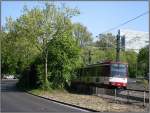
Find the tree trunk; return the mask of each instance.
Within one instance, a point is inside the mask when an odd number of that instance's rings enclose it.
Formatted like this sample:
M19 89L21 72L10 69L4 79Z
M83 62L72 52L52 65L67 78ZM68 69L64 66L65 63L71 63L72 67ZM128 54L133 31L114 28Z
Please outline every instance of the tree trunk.
M47 38L44 38L43 41L44 47L45 45L44 49L45 53L44 51L45 55L44 56L45 58L45 69L44 82L46 86L47 78L47 61L48 57L47 44Z
M46 84L47 80L47 55L48 57L47 52L46 50L45 62L45 78L44 79Z

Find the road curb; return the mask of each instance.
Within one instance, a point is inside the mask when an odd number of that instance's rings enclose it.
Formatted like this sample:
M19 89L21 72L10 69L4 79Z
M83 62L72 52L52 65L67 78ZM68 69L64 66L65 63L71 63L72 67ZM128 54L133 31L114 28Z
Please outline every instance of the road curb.
M96 110L95 110L83 107L71 104L64 102L63 102L56 100L48 98L34 94L27 91L26 90L27 93L32 95L35 96L45 99L58 103L66 105L77 108L89 111L90 112L101 112Z

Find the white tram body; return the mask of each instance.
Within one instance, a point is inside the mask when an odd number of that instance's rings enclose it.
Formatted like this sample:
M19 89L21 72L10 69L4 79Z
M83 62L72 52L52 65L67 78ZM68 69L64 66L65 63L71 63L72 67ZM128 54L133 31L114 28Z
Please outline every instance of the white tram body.
M77 73L77 78L72 82L79 82L91 84L98 84L96 85L100 84L117 87L121 87L126 88L127 86L128 67L129 66L125 63L119 62L104 62L102 63L89 65L83 68L80 68Z

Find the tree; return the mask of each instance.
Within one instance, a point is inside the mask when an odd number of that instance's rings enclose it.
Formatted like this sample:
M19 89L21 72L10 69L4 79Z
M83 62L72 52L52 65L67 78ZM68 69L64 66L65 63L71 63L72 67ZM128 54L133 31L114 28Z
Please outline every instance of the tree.
M74 38L71 33L73 31L70 29L66 29L65 32L58 36L57 36L51 40L51 43L48 48L48 53L49 55L48 60L51 61L48 66L50 70L48 71L50 72L49 77L49 81L53 81L52 84L54 88L62 88L66 85L70 83L72 76L74 70L79 66L80 66L80 59L79 61L80 53L80 48L77 46L75 40L74 42Z
M116 37L110 33L106 33L108 34L103 34L99 35L98 39L99 37L99 40L95 42L97 43L95 44L97 48L98 47L101 49L105 50L110 49L114 49L116 46Z
M76 41L80 46L82 48L88 45L92 42L92 33L89 32L87 28L88 27L86 27L79 23L75 23L73 26L73 33L75 37Z
M1 34L1 48L2 46L1 51L1 73L4 74L8 73L10 71L9 66L9 61L8 58L9 60L8 56L9 58L8 53L9 55L8 46L8 42L6 36L7 38L7 33L5 31L3 26L1 32L0 30Z
M22 74L20 81L20 82L28 84L27 82L29 79L25 77L29 76L29 78L33 78L31 74L29 74L33 72L36 75L40 76L43 85L47 87L50 84L47 84L50 73L56 78L60 78L58 73L55 77L55 71L57 72L61 72L62 82L58 82L62 87L68 81L69 81L71 77L71 73L78 64L80 64L79 56L80 50L78 46L75 42L75 38L73 35L73 26L70 19L72 16L76 16L80 12L76 9L71 9L67 7L64 6L61 8L55 6L57 5L46 3L44 9L34 8L30 10L26 9L28 7L24 8L23 16L22 14L16 21L9 20L6 25L7 31L6 36L4 32L4 34L3 39L5 43L3 43L3 47L7 47L2 50L3 54L3 64L8 63L7 64L8 67L10 65L12 61L15 66L11 66L10 68L15 67L21 69L20 73ZM58 83L53 78L53 81L49 81L52 83ZM59 66L63 69L59 70L58 70L57 66ZM7 63L7 59L8 61L7 55L10 59L11 60ZM56 64L56 69L52 69L54 65L54 68ZM5 64L2 66L6 68Z
M88 47L92 42L93 38L92 37L92 33L89 32L86 26L83 25L79 23L74 23L73 26L73 34L77 44L81 46L79 47L83 50L81 50L81 54L80 58L82 59L82 64L85 65L83 64L87 64L92 61L90 54L90 49Z
M17 43L17 38L16 38L17 36L15 32L15 24L16 24L12 19L10 16L8 19L7 17L7 23L2 32L4 33L1 33L5 35L2 35L2 40L0 41L4 42L2 44L2 50L1 48L2 52L2 73L5 73L16 74L17 62L18 61L22 59L20 57L21 53L17 53L18 45L17 46L18 41Z
M84 63L87 64L88 64L89 55L88 54L90 50L91 54L91 63L95 63L107 60L114 60L115 58L115 47L116 41L115 36L114 36L110 33L106 34L102 34L99 36L99 40L95 42L93 42L89 47L89 45L85 47L83 51L84 55L83 54L84 59Z
M120 57L123 59L127 59L125 60L128 64L129 77L133 77L132 78L136 77L137 73L137 67L136 69L137 63L137 53L133 51L129 50L131 51L126 51L126 52L122 54L124 55Z
M145 47L140 49L138 56L138 74L141 76L146 76L147 74L148 72L149 74L149 46L147 46Z
M47 73L48 53L48 46L53 38L57 35L58 35L64 32L66 28L67 24L68 26L68 21L70 17L74 16L79 13L78 10L72 9L66 8L68 7L63 7L61 10L58 8L53 4L47 4L49 3L45 4L46 6L46 7L43 11L43 18L41 22L39 23L39 27L42 28L43 33L42 34L40 37L40 40L42 40L43 56L45 60L45 72L44 81L46 84L47 80L47 75L48 77Z
M32 38L30 37L35 37L36 32L33 32L32 29L29 30L25 27L28 25L29 25L28 20L26 15L24 15L15 21L13 21L11 17L7 19L7 22L5 27L5 31L7 35L6 34L4 38L3 36L3 41L2 48L3 46L2 53L2 58L3 64L1 65L6 65L7 63L8 71L7 73L12 73L8 70L13 70L13 74L21 74L22 70L24 70L33 60L39 53L38 49L34 46L31 40L30 41L28 40ZM32 22L34 21L30 21L30 25L31 26L27 26L31 28L32 26L33 25ZM2 69L6 69L6 66L5 68ZM25 20L27 21L24 21Z

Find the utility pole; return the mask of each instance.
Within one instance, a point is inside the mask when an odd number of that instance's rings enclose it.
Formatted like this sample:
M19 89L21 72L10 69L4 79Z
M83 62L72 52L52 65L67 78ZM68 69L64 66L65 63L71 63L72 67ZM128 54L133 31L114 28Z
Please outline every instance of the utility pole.
M125 35L121 36L121 50L124 51L125 51Z
M117 38L117 42L116 55L116 62L119 62L120 60L120 30L118 30Z

